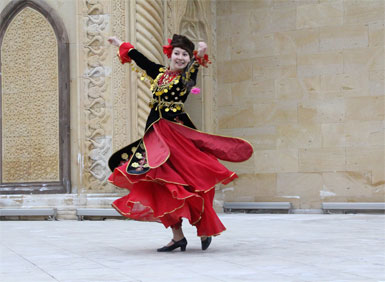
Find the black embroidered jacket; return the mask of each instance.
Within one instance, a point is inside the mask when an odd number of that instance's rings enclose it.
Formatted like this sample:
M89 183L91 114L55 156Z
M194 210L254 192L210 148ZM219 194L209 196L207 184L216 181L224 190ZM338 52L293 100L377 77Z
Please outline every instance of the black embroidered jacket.
M148 77L151 83L151 89L153 96L149 104L151 110L146 123L145 133L151 126L161 118L180 123L191 128L196 128L189 117L184 111L184 104L193 86L195 85L199 66L200 65L195 58L190 61L183 72L177 73L170 77L165 66L152 62L136 49L132 49L128 52L128 56L135 61L136 65L145 72L142 77ZM150 169L146 162L146 153L142 138L121 149L113 154L109 160L109 166L111 170L129 161L126 172L130 174L142 174L146 172Z
M153 94L153 97L150 103L151 110L146 125L146 130L156 121L160 118L164 118L169 120L178 122L181 121L187 126L195 128L191 121L183 110L185 102L190 92L191 88L195 85L199 66L199 63L193 58L182 73L178 75L169 83L162 83L162 78L165 78L166 73L166 69L163 65L157 64L151 61L138 51L135 49L131 49L128 54L134 60L138 67L145 71L146 75L151 80L151 90Z

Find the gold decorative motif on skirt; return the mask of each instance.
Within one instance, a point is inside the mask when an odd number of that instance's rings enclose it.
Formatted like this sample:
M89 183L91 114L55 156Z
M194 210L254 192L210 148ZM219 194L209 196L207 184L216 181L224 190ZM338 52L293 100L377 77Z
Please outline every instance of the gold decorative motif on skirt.
M156 111L159 107L159 109L163 109L164 107L165 112L169 112L170 110L174 112L179 111L184 109L184 103L180 101L169 101L171 102L161 100L159 101L153 98L152 98L149 104L150 108L153 108L156 103L157 105Z

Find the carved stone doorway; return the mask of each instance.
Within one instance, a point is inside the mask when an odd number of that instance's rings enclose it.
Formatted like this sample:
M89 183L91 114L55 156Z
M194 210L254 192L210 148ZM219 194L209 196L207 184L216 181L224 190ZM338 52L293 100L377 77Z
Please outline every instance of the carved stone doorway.
M32 0L19 0L10 2L0 15L0 118L0 159L1 163L0 176L0 194L41 193L65 193L70 191L69 110L69 48L68 37L61 19L55 14L54 10L42 1Z

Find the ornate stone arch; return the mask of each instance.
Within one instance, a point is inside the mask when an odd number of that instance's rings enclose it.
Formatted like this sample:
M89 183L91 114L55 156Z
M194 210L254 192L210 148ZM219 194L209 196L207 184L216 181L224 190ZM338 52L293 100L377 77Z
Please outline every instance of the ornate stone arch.
M215 30L213 26L214 22L212 18L212 10L216 6L212 1L192 0L167 0L167 29L166 33L169 38L175 33L186 35L192 40L197 47L198 41L205 41L208 45L208 52L211 60L215 59L215 42L214 38ZM212 133L216 128L214 115L216 99L215 92L215 64L211 64L209 68L201 68L199 72L198 85L201 89L201 95L190 95L190 96L185 106L193 121L199 128Z
M27 193L63 193L70 192L70 158L69 71L69 40L63 22L53 9L42 0L17 0L9 2L0 15L0 121L0 159L1 163L0 176L0 193L4 194ZM29 34L31 26L37 38ZM35 46L43 46L48 49L35 49ZM40 166L47 169L39 172ZM54 55L44 54L48 50ZM25 37L32 40L24 41ZM21 110L16 107L26 107Z
M179 33L185 35L193 41L195 45L195 49L197 49L199 41L203 41L207 42L207 34L205 28L205 24L203 18L201 4L199 1L193 0L187 2L186 8L183 16L180 23L179 28ZM204 118L205 114L203 106L204 102L202 95L190 95L188 102L186 104L186 109L189 113L192 118L194 122L199 128L203 129L205 125L205 121ZM203 82L205 69L201 68L198 74L198 86L201 90L206 96L206 92L204 81Z

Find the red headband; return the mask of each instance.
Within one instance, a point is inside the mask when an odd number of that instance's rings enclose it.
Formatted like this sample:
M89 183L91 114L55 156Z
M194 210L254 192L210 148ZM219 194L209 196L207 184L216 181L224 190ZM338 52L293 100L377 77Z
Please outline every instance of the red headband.
M168 58L171 58L173 47L172 45L171 47L171 43L172 41L173 40L169 39L168 40L169 45L164 45L163 48L163 53L167 55Z

